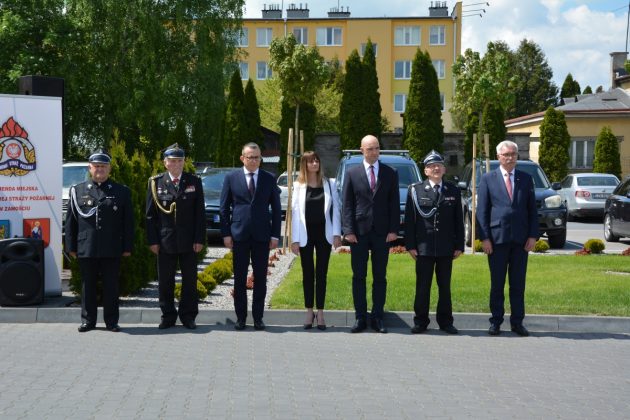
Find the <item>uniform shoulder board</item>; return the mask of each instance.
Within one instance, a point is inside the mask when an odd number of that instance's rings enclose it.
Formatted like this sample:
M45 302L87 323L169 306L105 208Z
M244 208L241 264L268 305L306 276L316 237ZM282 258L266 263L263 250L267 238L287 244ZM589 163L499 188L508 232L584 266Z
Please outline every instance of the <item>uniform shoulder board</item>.
M423 183L421 180L420 182L416 182L411 184L409 184L409 189L411 189L415 188L416 185L422 185Z
M163 172L161 173L160 173L156 175L152 176L149 178L150 180L153 179L157 179L163 176L164 174L164 172Z

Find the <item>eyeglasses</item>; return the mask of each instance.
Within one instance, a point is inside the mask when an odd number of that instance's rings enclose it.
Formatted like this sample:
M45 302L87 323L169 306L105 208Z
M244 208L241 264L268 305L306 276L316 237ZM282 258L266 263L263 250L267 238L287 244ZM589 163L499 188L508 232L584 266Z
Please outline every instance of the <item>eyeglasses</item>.
M261 159L261 156L242 156L246 159L252 161L256 161Z
M517 156L517 153L501 153L498 155L508 158L513 158Z

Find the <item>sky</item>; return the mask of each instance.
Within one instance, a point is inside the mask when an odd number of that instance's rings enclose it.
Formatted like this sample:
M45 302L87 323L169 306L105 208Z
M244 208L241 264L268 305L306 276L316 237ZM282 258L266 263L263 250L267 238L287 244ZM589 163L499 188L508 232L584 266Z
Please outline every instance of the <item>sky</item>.
M594 92L599 84L606 90L610 88L610 52L626 51L626 35L629 0L489 0L485 2L478 0L464 0L463 5L462 40L462 53L469 48L484 55L488 41L504 40L514 51L524 37L535 42L541 47L553 72L553 79L559 89L569 72L583 89L589 84ZM428 16L430 0L309 0L300 3L307 4L312 18L326 17L329 9L340 6L349 7L352 17L381 17ZM299 6L300 1L278 0L246 0L244 18L260 18L264 4L284 4L284 10L291 2ZM456 2L447 0L449 14Z

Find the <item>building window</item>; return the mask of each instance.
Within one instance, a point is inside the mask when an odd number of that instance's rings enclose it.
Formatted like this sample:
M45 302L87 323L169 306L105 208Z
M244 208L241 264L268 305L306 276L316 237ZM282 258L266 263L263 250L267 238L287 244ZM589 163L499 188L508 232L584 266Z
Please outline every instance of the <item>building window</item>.
M570 160L572 168L593 168L594 153L595 139L590 137L589 139L573 140L570 146Z
M259 80L263 80L270 79L272 76L272 71L267 62L263 61L259 61L258 63L257 61L257 79Z
M259 47L268 47L270 44L272 40L272 28L257 28L256 33L256 45Z
M336 27L325 27L323 28L317 28L316 37L316 44L319 46L342 46L342 28Z
M394 40L394 44L398 46L411 45L420 46L420 26L400 26L395 28Z
M248 80L249 78L249 67L247 62L240 62L239 65L239 69L242 81L243 80Z
M293 34L296 39L298 44L308 45L308 28L301 27L299 28L293 28Z
M249 33L248 28L242 28L238 34L238 36L236 40L238 48L239 47L248 47L248 37Z
M407 96L406 94L396 94L394 97L394 112L399 113L404 113L406 108L406 104Z
M367 44L368 43L362 43L361 45L360 54L362 58L365 54L365 51ZM374 56L377 57L378 45L377 43L372 43L373 48L374 52Z
M445 27L443 26L431 26L430 29L430 45L445 45Z
M395 79L410 79L411 77L411 68L412 62L410 61L396 61L395 64L394 75Z
M445 77L445 61L443 60L432 60L432 63L435 69L438 79L444 79Z

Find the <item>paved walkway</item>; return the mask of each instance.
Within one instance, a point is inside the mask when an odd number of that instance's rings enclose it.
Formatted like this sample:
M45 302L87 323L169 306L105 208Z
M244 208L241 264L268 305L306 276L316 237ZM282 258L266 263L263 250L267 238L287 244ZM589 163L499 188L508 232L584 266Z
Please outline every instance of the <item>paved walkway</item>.
M0 323L0 418L7 419L162 419L379 419L458 418L503 419L510 418L623 419L630 413L630 338L627 334L538 332L525 339L508 333L493 338L481 330L464 330L460 336L448 336L434 330L423 336L410 335L407 329L392 328L387 335L372 333L350 334L348 327L333 327L325 331L304 331L300 327L272 326L263 332L233 330L231 325L201 325L195 332L178 327L160 332L155 325L125 323L122 333L113 333L100 329L79 335L76 323Z

